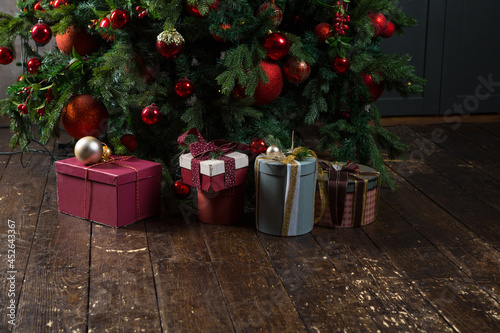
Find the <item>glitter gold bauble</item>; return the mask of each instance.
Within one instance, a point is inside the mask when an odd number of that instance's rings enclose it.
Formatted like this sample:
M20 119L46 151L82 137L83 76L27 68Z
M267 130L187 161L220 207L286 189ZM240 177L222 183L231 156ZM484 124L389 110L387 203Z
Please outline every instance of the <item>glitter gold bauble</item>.
M68 103L64 107L61 116L61 121L64 128L70 136L79 139L85 136L92 136L97 137L102 134L106 127L108 119L108 112L105 106L90 95L78 95L71 98Z
M90 136L86 136L78 140L74 148L74 152L77 159L81 162L86 165L97 163L101 158L103 154L103 147L100 141L94 137Z

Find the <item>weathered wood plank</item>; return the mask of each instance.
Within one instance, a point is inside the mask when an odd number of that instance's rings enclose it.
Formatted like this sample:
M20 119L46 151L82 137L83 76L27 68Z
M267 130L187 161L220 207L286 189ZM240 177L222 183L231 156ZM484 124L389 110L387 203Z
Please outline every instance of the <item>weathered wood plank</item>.
M404 329L419 332L443 331L444 332L452 330L438 313L404 276L402 271L393 265L385 255L370 239L363 230L375 227L373 224L360 228L330 229L323 227L315 227L312 234L334 263L336 269L346 281L350 281L352 291L374 320L381 327L382 331ZM383 217L379 215L378 220L383 222Z
M482 148L491 154L500 154L500 136L494 135L489 131L476 124L463 124L457 129L457 133L470 142Z
M492 154L471 142L467 139L457 133L451 126L444 125L436 126L431 125L427 126L414 126L410 127L431 141L438 130L440 134L439 145L445 149L450 151L457 156L473 165L484 173L495 179L500 181L500 166L498 154Z
M117 331L122 332L146 332L161 331L161 326L156 294L145 229L144 222L139 222L124 228L116 229L96 224L92 224L92 232L89 297L88 331L95 332Z
M340 332L344 331L359 332L378 331L382 326L377 325L367 310L365 304L355 297L352 284L344 280L334 265L335 261L330 258L315 241L311 234L297 237L276 237L259 233L259 237L283 283L306 325L309 331ZM353 323L353 318L357 319Z
M87 326L90 232L90 224L86 221L59 213L57 203L57 192L55 170L52 166L49 176L31 252L23 286L18 313L19 321L16 326L16 332L57 332L61 331L78 332L86 332Z
M394 133L401 137L403 141L410 145L410 150L409 159L405 162L401 163L397 163L397 171L404 175L405 169L415 166L418 171L418 165L423 162L432 168L437 172L460 186L466 190L472 195L487 203L500 212L500 200L495 196L490 194L497 192L500 186L500 182L482 172L469 163L459 158L452 153L439 147L436 143L429 140L423 137L418 133L407 127L395 127L389 129ZM420 158L424 156L423 160Z
M304 324L293 304L278 275L272 266L253 229L243 226L223 226L202 224L201 229L211 257L234 327L237 332L252 332L256 331L275 332L299 332L306 331Z
M16 311L19 304L19 298L36 229L41 204L46 184L51 161L49 157L37 155L33 158L27 168L22 168L18 158L11 158L8 166L5 170L0 185L0 243L4 244L0 253L0 262L5 263L0 273L0 280L5 282L0 284L0 311L2 315L0 321L0 329L5 329L13 327L8 323L7 308L11 299L15 300ZM15 222L15 258L12 268L7 266L7 258L9 253L7 248L9 227L7 223L9 219ZM10 284L6 279L11 276L10 270L15 271L14 295L9 296Z
M478 124L478 126L486 130L491 134L495 136L500 137L500 122L490 122L488 123L484 123Z
M151 219L146 222L149 247L154 274L163 332L230 332L234 330L228 310L200 230L199 222L195 219L185 220L179 217L169 217L167 220L164 216Z

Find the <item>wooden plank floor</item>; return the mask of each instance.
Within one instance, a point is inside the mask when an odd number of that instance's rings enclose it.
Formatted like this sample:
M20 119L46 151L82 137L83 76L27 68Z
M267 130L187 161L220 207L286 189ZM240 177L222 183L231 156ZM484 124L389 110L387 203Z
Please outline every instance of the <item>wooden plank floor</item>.
M0 332L399 332L500 332L500 123L481 124L404 126L390 128L412 147L408 160L386 160L398 186L397 190L383 189L377 222L363 228L345 229L314 228L312 233L300 237L280 238L256 232L250 214L246 222L236 226L216 226L198 223L194 214L186 218L161 216L120 229L112 229L58 213L57 208L56 175L50 157L35 154L27 168L22 168L18 154L0 157ZM15 230L15 261L8 262L9 229ZM8 151L9 130L0 128L0 151ZM8 324L15 314L15 325Z

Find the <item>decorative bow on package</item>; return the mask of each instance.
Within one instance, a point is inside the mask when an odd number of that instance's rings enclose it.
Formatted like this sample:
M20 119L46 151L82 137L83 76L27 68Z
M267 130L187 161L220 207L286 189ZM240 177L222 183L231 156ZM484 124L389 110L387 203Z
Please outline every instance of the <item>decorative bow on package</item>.
M248 155L233 151L235 150L248 150L248 146L243 144L222 140L215 140L207 143L196 128L192 128L177 139L180 145L188 146L185 142L188 135L196 135L199 141L189 144L190 153L184 154L180 156L179 162L181 169L181 176L184 183L207 192L215 192L230 188L235 186L244 184L247 180L248 174Z

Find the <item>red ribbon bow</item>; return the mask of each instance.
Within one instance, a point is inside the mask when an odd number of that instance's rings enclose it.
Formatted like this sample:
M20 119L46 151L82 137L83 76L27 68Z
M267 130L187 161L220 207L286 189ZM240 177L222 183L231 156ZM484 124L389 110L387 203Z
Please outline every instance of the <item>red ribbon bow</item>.
M179 145L188 146L185 142L187 135L196 135L198 138L198 142L190 143L189 149L194 158L191 161L191 169L193 186L200 189L201 188L200 171L200 162L211 158L210 153L220 154L219 160L224 161L225 173L225 188L229 188L234 186L236 182L236 174L235 159L224 155L229 153L234 150L249 150L248 146L244 144L223 140L215 140L207 143L205 140L196 128L191 128L190 130L181 135L178 139Z

